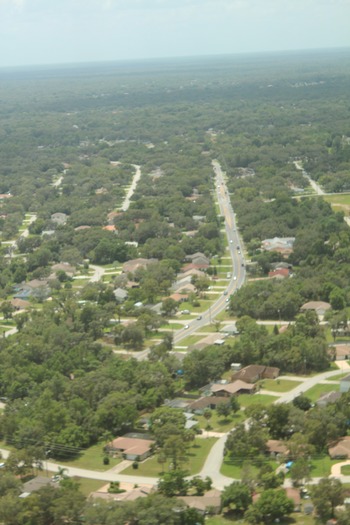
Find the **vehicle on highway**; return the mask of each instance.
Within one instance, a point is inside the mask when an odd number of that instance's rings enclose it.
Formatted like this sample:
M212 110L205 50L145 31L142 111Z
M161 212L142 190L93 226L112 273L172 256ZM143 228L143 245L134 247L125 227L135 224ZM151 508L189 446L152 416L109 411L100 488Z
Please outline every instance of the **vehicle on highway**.
M224 296L225 294L225 297L228 293L226 289L223 293Z
M240 250L240 246L238 244L237 246L237 250Z
M188 329L189 327L189 325L186 325L185 324L184 329Z
M229 302L230 298L226 298L226 302Z
M230 240L231 245L233 242L233 240Z
M237 280L237 276L234 276L233 279L236 280Z
M202 318L202 317L200 314L197 318L197 320L201 320Z

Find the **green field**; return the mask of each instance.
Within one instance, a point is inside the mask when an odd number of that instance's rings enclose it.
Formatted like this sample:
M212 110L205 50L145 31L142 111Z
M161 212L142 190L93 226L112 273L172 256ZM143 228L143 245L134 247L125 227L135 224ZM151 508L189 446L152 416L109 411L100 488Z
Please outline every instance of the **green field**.
M291 514L288 518L279 520L279 525L315 525L316 521L314 517L310 515L306 515L300 512ZM243 525L250 525L245 521L234 517L233 515L229 516L221 516L217 516L207 517L205 521L206 525L232 525L236 524Z
M241 473L242 469L243 461L232 460L226 457L223 462L221 468L221 473L226 476L236 479L241 479ZM267 459L266 458L266 463L270 464L273 468L273 470L277 468L279 464L277 462ZM254 475L258 473L260 469L260 466L259 468L250 463L251 468Z
M345 466L341 467L341 474L347 476L349 476L350 474L350 465L343 465Z
M189 474L195 474L199 473L203 466L205 460L211 448L216 441L216 438L197 438L189 450L189 461L183 467L191 473ZM126 475L131 475L153 477L159 477L162 472L162 466L165 472L169 469L169 461L162 465L157 462L158 454L155 455L141 463L139 463L138 469L133 469L131 466L124 470L121 474Z
M278 393L282 393L287 392L298 386L301 382L296 381L292 380L282 379L278 379L274 380L270 379L266 379L262 381L261 380L260 387L263 389Z
M199 427L204 430L204 435L208 424L210 425L210 430L217 432L226 432L230 430L243 420L245 419L244 412L239 412L226 418L217 414L216 410L211 410L212 417L208 420L202 415L196 417L199 423Z
M340 195L327 195L323 196L324 200L325 200L331 204L332 208L336 211L343 211L346 216L349 216L350 208L350 194L342 194Z
M88 469L103 472L110 469L122 461L118 458L110 458L110 465L103 465L103 458L105 455L103 452L103 444L97 444L83 451L77 459L69 461L60 460L60 464L64 466L68 466Z
M320 383L308 390L304 393L312 402L316 402L322 394L333 391L333 390L337 390L340 389L336 386L338 385L330 384L324 384Z
M276 400L276 396L272 396L265 394L244 394L239 396L238 400L240 404L242 407L246 407L257 404L267 405L271 404Z

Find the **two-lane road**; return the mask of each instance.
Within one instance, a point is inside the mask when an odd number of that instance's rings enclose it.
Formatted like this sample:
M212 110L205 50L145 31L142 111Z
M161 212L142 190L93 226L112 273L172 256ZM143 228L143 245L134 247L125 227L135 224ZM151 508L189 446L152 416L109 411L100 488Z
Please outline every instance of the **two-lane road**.
M236 225L235 215L232 208L223 172L218 161L214 160L212 163L215 176L215 189L221 216L224 217L226 234L229 248L229 253L232 263L232 271L230 280L224 294L206 311L202 313L200 317L188 323L188 327L177 331L174 335L174 343L177 344L183 339L199 330L210 323L216 316L226 308L229 298L237 289L241 287L245 280L246 274L244 258L241 249L241 244Z

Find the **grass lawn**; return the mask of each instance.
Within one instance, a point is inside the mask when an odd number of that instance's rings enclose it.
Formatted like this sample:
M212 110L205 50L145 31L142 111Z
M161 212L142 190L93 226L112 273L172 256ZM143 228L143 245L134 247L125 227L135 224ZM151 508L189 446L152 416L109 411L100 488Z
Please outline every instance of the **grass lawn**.
M311 474L310 472L311 477L324 477L330 475L332 465L339 463L339 460L331 460L329 456L325 455L320 457L314 458L312 458L311 463Z
M103 444L97 444L83 451L77 459L64 461L60 460L59 463L63 465L81 468L103 472L110 469L122 461L118 458L110 458L110 462L109 465L103 465L103 458L105 454L103 452Z
M183 347L189 346L194 344L203 339L203 336L201 336L191 335L182 340L180 346ZM176 344L175 347L177 346Z
M73 479L78 482L80 487L79 487L81 492L87 497L92 492L96 491L108 483L106 481L83 478L78 477L74 476Z
M279 393L287 392L291 390L300 384L300 382L292 380L280 379L272 380L274 379L265 379L260 383L260 387L263 389Z
M197 474L201 470L205 460L211 448L216 441L215 437L206 439L201 438L197 438L189 450L189 462L183 467L192 474ZM124 475L131 475L153 477L159 477L162 472L162 465L157 462L158 453L140 464L137 470L129 467L120 473ZM163 465L165 473L169 467L169 461Z
M342 372L344 373L340 373L327 379L329 381L336 381L340 380L350 374L348 373L350 372Z
M342 475L349 476L350 474L350 465L346 465L341 468L341 473Z
M264 394L243 394L239 396L238 400L241 406L246 408L246 407L257 404L267 405L271 404L277 399L276 396L272 396Z
M306 515L301 512L291 514L288 518L279 520L279 525L314 525L316 522L314 517L310 515ZM231 525L235 524L244 525L249 525L248 522L241 519L237 519L237 517L225 516L218 516L206 517L205 521L206 525Z
M307 396L312 402L316 402L319 398L321 395L334 390L338 390L337 385L331 384L323 384L321 383L316 385L310 389L304 392L305 396Z
M195 416L199 423L199 427L204 430L204 434L205 436L205 431L208 424L211 426L210 430L217 432L226 432L230 430L246 418L243 412L238 411L237 413L226 418L217 414L216 410L211 410L212 416L208 421L203 415Z
M225 458L222 464L221 469L221 473L226 476L236 479L241 479L241 474L242 466L244 462L243 461L231 460L229 458ZM266 463L271 465L274 470L280 465L277 462L266 459ZM250 465L252 469L253 476L259 472L260 467L254 466L251 462Z

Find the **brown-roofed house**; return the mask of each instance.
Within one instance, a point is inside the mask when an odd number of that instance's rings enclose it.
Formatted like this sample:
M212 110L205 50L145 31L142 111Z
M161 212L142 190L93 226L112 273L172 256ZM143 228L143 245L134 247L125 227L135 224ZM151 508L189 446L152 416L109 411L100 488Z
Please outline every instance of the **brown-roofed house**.
M141 497L146 497L154 491L153 486L147 485L135 486L134 484L126 483L120 483L120 488L124 492L116 493L109 493L108 490L110 484L104 486L100 489L90 494L89 496L94 499L98 498L110 501L134 501Z
M269 272L268 275L269 278L273 278L282 279L287 278L290 276L290 272L289 269L283 268L278 268L280 269L276 269Z
M293 501L294 505L294 512L300 512L301 510L301 499L300 490L296 488L292 487L286 487L285 490L286 496Z
M135 438L123 437L119 437L110 442L106 447L110 453L120 453L124 459L127 459L133 461L141 461L145 459L151 455L152 447L155 442L152 440Z
M223 397L208 396L204 396L196 400L191 403L186 407L186 411L200 413L207 408L214 409L219 405L228 403L227 398Z
M30 306L30 304L26 301L21 299L17 299L15 298L10 300L11 305L15 308L16 312L17 311L29 308Z
M328 452L331 459L349 459L350 457L350 436L345 436L340 439L336 444L334 444L328 448Z
M248 383L254 383L262 379L274 379L278 377L280 372L279 368L260 365L248 365L237 372L231 376L231 381L240 380L244 381Z
M329 303L322 301L310 301L301 306L300 310L303 311L313 310L316 311L317 315L322 316L332 307Z
M338 361L339 360L345 360L350 359L350 344L342 343L343 344L338 344L330 345L328 349L328 354L333 358Z
M195 509L201 514L205 515L210 508L211 513L218 514L221 509L221 492L215 489L212 489L202 496L181 496L177 498L184 502L187 507Z
M269 454L274 457L279 456L287 456L289 452L288 448L285 442L280 440L275 440L271 439L266 442L267 452Z
M253 393L256 389L256 385L242 381L243 380L238 380L227 384L213 384L210 389L214 396L219 397L230 397L236 395L247 393Z
M150 264L154 263L159 261L156 259L135 258L137 259L130 260L124 263L122 269L124 273L133 273L140 268L145 268Z

